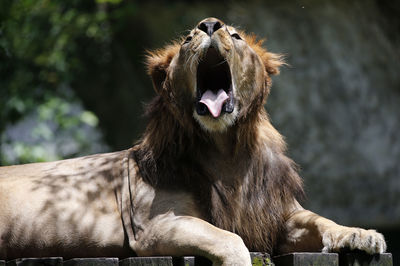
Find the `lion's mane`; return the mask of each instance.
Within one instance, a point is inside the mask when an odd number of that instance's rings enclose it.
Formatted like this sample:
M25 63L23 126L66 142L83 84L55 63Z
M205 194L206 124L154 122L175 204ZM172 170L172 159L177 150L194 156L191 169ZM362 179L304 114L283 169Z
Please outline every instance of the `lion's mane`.
M269 75L266 75L265 85L259 97L246 107L245 115L240 116L226 137L231 140L229 149L233 160L238 162L233 170L238 176L232 176L231 182L222 182L204 166L205 155L214 147L213 140L194 120L190 111L179 107L180 99L175 98L169 89L171 84L165 73L172 58L179 50L179 44L175 43L163 49L150 53L147 61L149 71L158 94L147 107L148 126L140 142L135 146L133 155L138 165L140 174L145 181L154 186L171 190L183 190L191 193L208 222L220 228L236 233L241 236L249 250L272 252L283 229L284 221L295 198L303 198L302 182L297 173L297 168L293 161L285 156L285 143L282 137L271 124L263 105L270 90L271 82ZM258 41L254 36L241 33L252 48L262 60L268 74L277 74L279 66L283 64L280 56L267 52L262 46L262 41ZM217 163L211 167L224 167Z

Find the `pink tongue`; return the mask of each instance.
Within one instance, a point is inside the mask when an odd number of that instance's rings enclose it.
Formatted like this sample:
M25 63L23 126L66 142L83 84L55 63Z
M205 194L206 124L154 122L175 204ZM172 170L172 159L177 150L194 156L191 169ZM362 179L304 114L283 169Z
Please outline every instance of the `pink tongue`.
M210 90L207 90L202 96L200 102L204 104L208 107L208 109L213 116L215 118L216 118L220 115L222 107L225 101L229 98L226 92L222 89L220 89L216 94Z

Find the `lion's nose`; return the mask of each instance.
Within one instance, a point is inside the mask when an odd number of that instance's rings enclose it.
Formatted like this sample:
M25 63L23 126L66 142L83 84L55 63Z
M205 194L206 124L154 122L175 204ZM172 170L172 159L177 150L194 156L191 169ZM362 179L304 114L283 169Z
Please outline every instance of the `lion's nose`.
M222 27L223 23L220 21L214 18L209 18L211 19L206 19L199 23L198 28L206 33L211 37L213 33Z

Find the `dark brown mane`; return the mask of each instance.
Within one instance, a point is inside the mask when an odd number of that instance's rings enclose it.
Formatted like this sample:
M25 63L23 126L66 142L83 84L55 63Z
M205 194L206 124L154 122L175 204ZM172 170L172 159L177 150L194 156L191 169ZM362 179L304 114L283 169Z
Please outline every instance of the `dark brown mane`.
M283 226L288 206L293 203L293 198L301 198L303 194L301 180L296 171L296 166L289 158L284 155L284 144L278 132L272 127L263 111L258 115L257 123L248 130L246 135L253 139L253 145L248 145L248 139L236 135L233 139L237 152L233 160L239 161L237 172L244 175L233 177L235 182L225 182L210 174L209 169L204 168L204 159L195 158L206 153L205 149L211 146L212 139L206 137L199 127L191 125L185 128L174 119L174 115L169 112L162 98L158 96L149 107L149 124L142 140L135 149L134 155L139 167L140 173L145 181L155 186L191 191L203 206L203 210L211 223L219 227L239 234L243 239L250 250L263 250L272 252Z
M174 106L177 102L169 92L168 78L162 72L166 70L172 57L168 51L158 51L155 56L163 58L161 68L154 72L149 71L153 78L165 80L155 85L158 95L146 108L149 121L147 128L141 140L134 149L134 155L141 177L152 186L191 192L202 208L203 215L212 224L240 235L250 250L273 252L277 240L283 229L284 220L289 211L288 209L295 200L303 196L302 182L297 173L296 165L285 154L285 144L282 137L271 124L263 105L269 92L271 83L268 74L261 92L252 102L238 119L235 125L220 137L213 136L200 128L189 111L184 109L180 110ZM277 64L281 64L280 57L266 52L255 38L246 36L248 42L259 54L265 65L267 73L277 73ZM226 149L221 150L216 143L223 139ZM173 51L178 51L175 44ZM150 68L154 62L149 61Z

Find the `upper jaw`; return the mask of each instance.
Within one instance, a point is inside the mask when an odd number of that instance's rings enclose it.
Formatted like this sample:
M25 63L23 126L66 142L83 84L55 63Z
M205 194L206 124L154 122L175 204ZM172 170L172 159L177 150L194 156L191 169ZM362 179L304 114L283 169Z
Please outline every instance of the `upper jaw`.
M233 89L232 76L229 64L227 60L219 51L216 45L210 44L209 46L204 48L204 54L200 59L197 67L196 78L196 89L195 110L198 115L203 116L210 115L215 118L217 118L225 113L233 113L235 106L234 91Z

